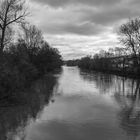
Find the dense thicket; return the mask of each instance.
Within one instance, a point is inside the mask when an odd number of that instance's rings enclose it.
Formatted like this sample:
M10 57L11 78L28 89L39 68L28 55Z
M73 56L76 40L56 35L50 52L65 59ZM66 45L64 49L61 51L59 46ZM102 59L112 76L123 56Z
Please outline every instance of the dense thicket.
M65 64L68 66L77 66L79 61L79 59L74 60L76 59L72 60L69 60L65 61Z
M139 77L140 75L140 65L137 65L136 67L135 62L134 64L136 58L132 56L128 56L108 57L110 56L106 57L94 57L96 56L92 57L87 57L89 56L85 57L79 60L78 65L79 67L83 69L99 71L112 73L126 76L134 76ZM140 61L140 57L136 57L139 58L139 62Z
M45 74L53 71L58 68L62 65L62 62L61 57L57 49L50 47L48 43L44 41L43 36L41 32L36 26L32 25L31 25L25 21L25 17L27 16L27 9L25 8L25 4L23 0L1 0L0 3L0 100L2 99L6 99L10 97L17 96L16 93L17 93L22 90L24 90L31 85L32 81L36 80L36 79ZM15 36L12 29L17 29L17 27L20 32L20 35L16 34L15 38L12 37Z
M32 49L29 48L27 44L21 41L15 44L11 45L8 50L4 51L3 56L0 62L0 98L4 98L10 95L10 96L16 92L20 90L24 90L25 88L30 86L31 83L42 75L47 74L45 73L51 72L60 67L62 64L61 56L59 54L58 50L50 47L47 43L43 43L41 47Z

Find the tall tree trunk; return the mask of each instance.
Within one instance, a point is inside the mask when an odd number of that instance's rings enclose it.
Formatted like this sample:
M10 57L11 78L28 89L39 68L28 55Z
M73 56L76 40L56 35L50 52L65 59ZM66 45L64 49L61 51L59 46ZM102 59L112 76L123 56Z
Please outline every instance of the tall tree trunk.
M0 54L3 52L4 46L5 33L6 28L4 27L2 30L1 45L0 48Z
M133 53L133 57L134 67L138 67L138 59L137 55L134 44L132 42L131 44Z

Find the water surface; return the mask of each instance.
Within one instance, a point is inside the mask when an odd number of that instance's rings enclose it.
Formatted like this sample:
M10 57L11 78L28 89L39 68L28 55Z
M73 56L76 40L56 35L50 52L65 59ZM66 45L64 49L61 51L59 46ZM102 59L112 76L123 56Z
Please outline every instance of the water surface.
M140 91L139 80L130 79L113 75L106 74L94 72L91 73L87 72L81 71L76 67L66 67L64 66L61 74L55 76L59 78L53 89L52 94L49 105L44 105L38 112L35 118L31 116L28 119L26 125L18 127L14 133L10 133L12 139L17 140L81 140L140 140L140 108L139 95Z

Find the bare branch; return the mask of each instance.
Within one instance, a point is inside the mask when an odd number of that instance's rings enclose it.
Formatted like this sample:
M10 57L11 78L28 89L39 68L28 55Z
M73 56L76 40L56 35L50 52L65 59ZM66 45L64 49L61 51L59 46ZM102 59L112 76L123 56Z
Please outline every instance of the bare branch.
M14 17L16 18L12 20L7 23L6 26L9 26L7 25L14 23L12 22L17 22L18 20L24 18L24 15L22 15L18 17Z
M6 39L6 34L5 36L6 30L9 26L10 25L14 23L22 23L27 15L28 15L27 11L28 10L24 8L24 5L25 1L23 0L3 0L0 5L0 28L2 29L1 33L2 32L0 46L1 48L0 50L3 50Z
M3 22L4 21L0 12L0 20Z
M0 22L0 28L3 29L2 25L1 24Z

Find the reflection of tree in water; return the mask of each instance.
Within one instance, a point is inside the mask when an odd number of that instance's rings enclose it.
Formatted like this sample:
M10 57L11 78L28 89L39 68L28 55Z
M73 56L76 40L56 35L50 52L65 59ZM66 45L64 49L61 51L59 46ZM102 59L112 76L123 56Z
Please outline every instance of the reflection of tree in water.
M86 81L88 81L92 83L94 84L92 85L96 85L96 88L100 90L100 93L104 93L108 94L111 93L112 95L120 93L118 94L122 95L126 95L128 96L132 94L133 93L134 95L136 91L137 93L138 88L136 89L135 89L137 85L136 84L135 80L130 79L125 77L116 76L116 75L107 74L99 72L94 72L90 73L86 71L81 71L80 74L82 78ZM134 89L135 91L135 92L133 91Z
M109 91L107 90L111 90L110 89L114 83L113 82L115 81L113 81L115 77L114 75L107 74L98 72L94 72L90 73L86 71L80 71L80 74L83 79L90 82L94 82L95 83L97 88L102 92L100 93L105 93Z
M20 96L22 104L17 106L13 105L11 108L11 105L3 106L3 103L0 102L0 140L11 140L15 139L14 136L15 135L18 133L21 133L22 136L20 136L22 140L23 138L24 140L24 136L25 135L20 132L23 132L24 129L30 119L33 120L37 117L38 112L42 109L44 105L48 103L50 98L51 98L54 85L56 84L56 78L51 76L48 76L41 80L40 80L34 84L34 85L30 90L30 91L22 93Z
M129 91L126 95L126 93L122 95L123 94L119 94L119 90L115 95L115 98L119 105L120 105L121 109L118 116L119 116L120 126L127 134L127 135L133 137L130 139L132 139L136 140L137 138L140 134L140 95L139 97L140 93L140 82L135 80L132 80L131 83L131 95ZM124 87L123 87L124 89L126 88Z
M114 95L115 99L121 108L121 109L118 115L120 126L126 132L128 136L132 137L131 140L136 140L137 137L140 136L140 81L138 80L130 79L126 79L128 78L118 76L114 76L107 74L100 73L96 72L94 73L82 72L81 70L81 77L85 80L90 81L88 82L93 82L95 83L97 88L103 93L107 93L108 94L109 92L113 94L111 95Z

